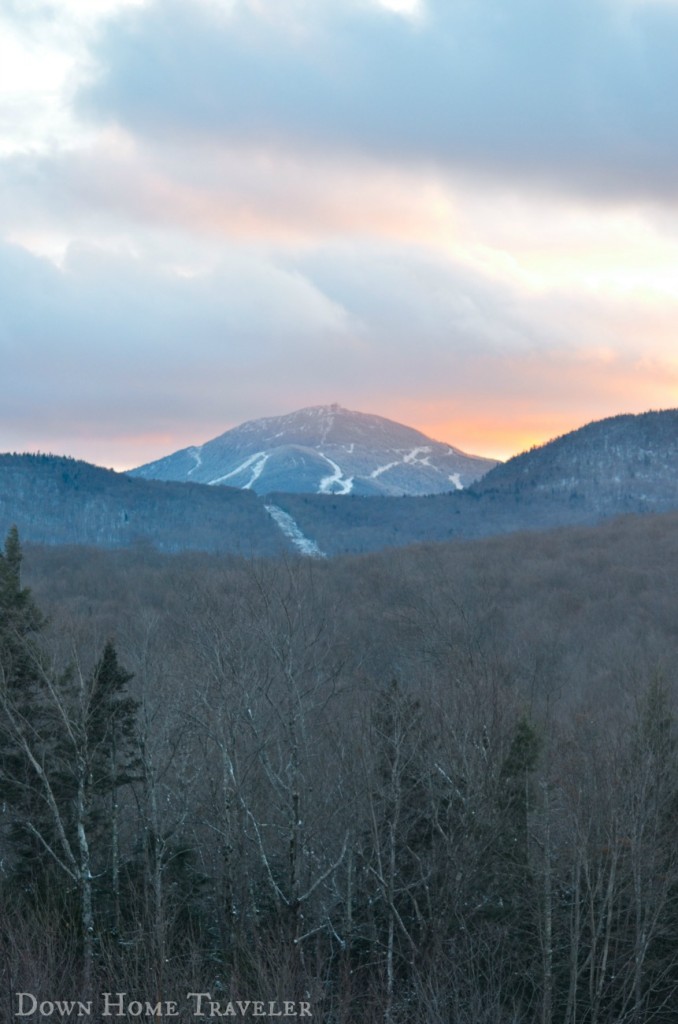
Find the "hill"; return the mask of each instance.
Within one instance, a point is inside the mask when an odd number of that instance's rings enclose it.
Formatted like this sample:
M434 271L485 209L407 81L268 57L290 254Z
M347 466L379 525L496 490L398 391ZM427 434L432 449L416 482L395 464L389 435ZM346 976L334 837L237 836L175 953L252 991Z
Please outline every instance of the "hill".
M93 545L108 548L147 543L162 551L199 550L275 555L288 545L255 495L228 488L208 488L197 485L154 482L136 479L77 460L51 455L6 455L0 455L0 533L16 522L23 538L32 543Z
M276 495L274 501L297 522L299 528L329 554L364 551L422 541L443 541L457 537L470 538L569 525L590 524L621 515L665 512L678 508L678 409L634 415L623 415L596 421L496 466L465 491L417 499L392 497L387 503L353 496L340 499L327 496Z
M350 411L336 405L309 407L287 415L247 422L200 446L192 446L131 471L131 475L151 479L198 482L213 485L225 484L263 494L271 492L376 495L420 495L462 489L495 466L497 461L466 454L458 449L432 439L412 428L379 416Z
M482 480L474 483L473 490L476 495L512 495L518 500L532 504L552 501L586 505L591 512L642 512L645 507L655 510L674 508L678 498L678 409L632 415L620 415L591 423L522 454L495 468Z
M678 508L678 410L599 420L497 466L470 487L449 493L401 497L336 493L313 494L281 492L259 496L254 489L142 479L54 456L0 456L0 530L16 522L25 540L46 543L80 543L111 547L147 542L164 551L205 550L269 556L283 551L314 555L368 552L428 541L476 538L519 531L589 524L620 515L667 512ZM425 463L422 472L434 471ZM365 426L361 417L353 425Z

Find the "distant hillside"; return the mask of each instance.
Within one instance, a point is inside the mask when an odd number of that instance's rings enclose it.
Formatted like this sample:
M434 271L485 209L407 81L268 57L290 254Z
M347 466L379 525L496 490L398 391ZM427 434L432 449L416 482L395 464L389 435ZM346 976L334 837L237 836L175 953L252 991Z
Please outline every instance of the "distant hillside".
M265 556L288 550L316 556L370 551L422 542L479 537L569 525L591 524L617 515L678 510L678 409L635 416L621 416L596 422L497 466L472 487L450 493L413 497L389 497L336 494L277 493L260 496L250 489L145 480L118 474L69 459L46 456L0 456L0 531L15 522L26 540L53 544L78 543L115 547L146 541L163 551L196 550L236 552Z
M4 535L11 524L16 523L24 540L36 543L94 545L104 547L121 547L143 542L165 551L177 551L190 549L266 555L275 554L289 546L255 495L228 488L213 489L194 485L153 482L135 479L73 459L48 455L0 455L0 535Z
M463 492L422 498L393 498L386 502L351 496L340 500L323 496L276 495L273 500L328 554L376 550L385 545L396 546L423 541L444 541L455 537L472 538L519 531L598 522L603 519L630 513L664 512L678 509L678 409L634 415L625 415L597 421L500 464Z
M263 494L271 492L376 495L416 495L447 492L464 488L496 465L496 461L466 454L454 447L431 439L417 430L381 417L347 410L337 405L306 408L287 415L247 422L202 445L190 447L131 471L131 475L152 479L198 482L213 485L225 484Z
M642 512L646 508L656 511L675 508L678 502L678 409L635 415L622 415L591 423L497 466L471 488L476 495L512 496L516 500L532 504L557 502L584 506L592 513Z

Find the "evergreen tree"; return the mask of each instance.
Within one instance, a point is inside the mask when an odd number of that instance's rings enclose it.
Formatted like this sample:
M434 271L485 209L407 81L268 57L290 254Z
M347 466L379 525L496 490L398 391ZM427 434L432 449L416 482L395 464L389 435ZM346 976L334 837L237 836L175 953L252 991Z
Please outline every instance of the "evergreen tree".
M493 840L487 845L488 867L485 898L485 909L479 916L494 925L495 934L500 938L505 965L504 997L515 1005L522 1005L526 1012L533 1006L538 975L537 952L537 919L540 896L530 859L530 818L535 804L534 775L538 763L541 746L540 738L534 726L524 716L517 723L506 755L500 767L498 781L498 795Z
M539 737L534 726L523 716L518 722L507 755L502 764L500 772L500 795L499 800L503 823L501 842L504 856L509 863L513 862L519 867L525 867L528 859L528 820L532 797L532 776L538 762L541 745Z
M137 777L140 765L136 721L139 702L130 696L127 687L133 676L120 665L113 641L108 640L102 655L92 674L88 689L85 723L89 764L89 786L94 797L102 796L121 786L129 783Z
M17 527L13 526L8 533L4 547L4 553L0 553L0 683L4 693L15 694L22 685L29 685L35 681L35 639L44 625L44 620L33 600L30 590L21 586L21 572L22 554Z
M39 634L44 622L27 589L21 588L21 550L17 530L10 530L0 562L0 780L5 839L12 854L8 871L37 904L51 903L66 910L73 899L58 899L67 892L78 896L69 913L81 936L83 958L82 991L90 991L98 895L117 925L120 914L120 872L118 790L132 780L139 765L136 732L137 703L126 690L131 676L120 666L112 640L106 644L100 660L88 676L73 668L59 674L52 671L40 649ZM95 888L93 867L98 877L108 883Z
M101 896L109 905L112 927L117 931L120 927L121 905L121 882L119 836L119 789L140 777L141 764L137 722L139 702L130 696L127 688L132 676L120 664L113 642L109 639L89 681L84 723L85 737L87 785L87 800L90 831L95 838L100 839L108 862L102 877L109 882Z
M28 823L44 822L46 808L36 785L36 770L26 752L29 747L40 764L45 764L49 751L44 736L44 659L40 651L39 637L45 621L33 600L30 589L22 587L21 574L22 554L17 527L13 526L8 533L0 560L0 797L3 809L2 821L12 855L8 860L9 870L20 876L26 887L30 888L35 880L35 868L43 859L44 849Z
M128 684L133 676L120 665L113 641L108 639L101 656L91 673L85 676L72 670L62 681L59 693L50 706L50 736L55 745L51 780L72 849L78 852L80 871L96 877L96 885L92 887L92 913L98 910L116 931L119 927L121 910L119 828L119 790L139 776L140 763L137 730L137 715L139 704L128 692Z

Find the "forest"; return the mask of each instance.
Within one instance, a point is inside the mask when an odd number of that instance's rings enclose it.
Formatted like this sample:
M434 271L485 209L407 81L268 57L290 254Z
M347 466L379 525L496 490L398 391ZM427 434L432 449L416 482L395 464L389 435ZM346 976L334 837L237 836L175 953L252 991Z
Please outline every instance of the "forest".
M678 1006L678 730L676 718L678 515L668 514L534 534L427 545L325 560L158 553L148 546L112 551L91 548L22 546L20 532L10 529L0 561L0 998L4 1020L67 1019L68 1000L97 1005L101 993L127 993L114 1020L199 1020L186 993L208 993L222 1019L253 1015L257 999L275 1015L286 1003L328 1024L670 1024ZM20 1018L16 993L35 995Z

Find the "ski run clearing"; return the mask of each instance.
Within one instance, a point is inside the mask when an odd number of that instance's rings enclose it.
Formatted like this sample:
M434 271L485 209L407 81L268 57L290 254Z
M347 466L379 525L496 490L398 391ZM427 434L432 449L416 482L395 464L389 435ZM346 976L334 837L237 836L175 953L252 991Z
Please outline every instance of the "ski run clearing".
M193 457L195 461L195 465L188 471L187 476L192 475L202 464L202 459L201 454L202 446L189 449L189 454Z
M305 536L293 518L287 513L276 505L265 505L265 509L285 536L290 540L301 554L309 557L326 558L326 553L321 550L315 542Z
M425 466L439 473L443 471L439 467L431 463L430 459L432 450L430 446L421 446L413 449L404 455L399 459L378 467L369 473L370 479L375 479L392 469L399 466L420 465ZM463 489L460 479L459 473L455 473L447 478L455 484L456 489ZM423 453L424 457L420 457Z
M319 485L318 493L323 494L349 494L353 487L354 477L345 477L339 465L322 452L318 452L333 469L333 474L322 478ZM340 490L334 490L335 485L341 488Z
M262 473L264 467L270 456L270 453L262 452L258 452L248 458L236 468L228 473L222 476L209 481L209 486L221 484L225 481L234 477L249 468L252 474L249 480L246 484L242 485L241 489L246 490L251 489L253 485Z

